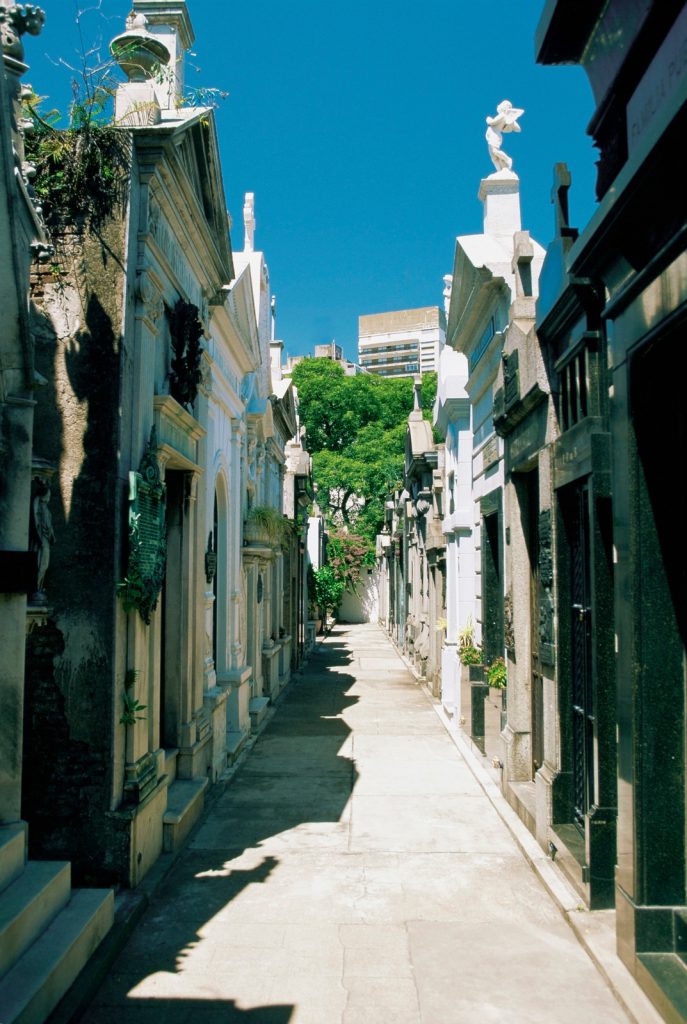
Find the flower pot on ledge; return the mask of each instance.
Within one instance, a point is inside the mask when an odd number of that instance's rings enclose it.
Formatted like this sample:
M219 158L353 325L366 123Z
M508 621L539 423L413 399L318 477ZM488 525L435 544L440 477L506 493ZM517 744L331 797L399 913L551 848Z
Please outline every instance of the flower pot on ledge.
M243 537L245 546L251 546L266 547L270 546L270 539L268 530L259 523L248 520L244 523L244 528Z

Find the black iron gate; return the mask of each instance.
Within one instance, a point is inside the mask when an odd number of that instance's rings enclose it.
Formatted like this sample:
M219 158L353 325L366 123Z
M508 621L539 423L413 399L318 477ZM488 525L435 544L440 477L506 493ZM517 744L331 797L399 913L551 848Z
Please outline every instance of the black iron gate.
M572 776L574 823L584 832L586 814L593 801L594 779L594 723L591 678L590 552L589 499L588 486L584 484L576 489L571 551L571 625L572 739L573 753Z

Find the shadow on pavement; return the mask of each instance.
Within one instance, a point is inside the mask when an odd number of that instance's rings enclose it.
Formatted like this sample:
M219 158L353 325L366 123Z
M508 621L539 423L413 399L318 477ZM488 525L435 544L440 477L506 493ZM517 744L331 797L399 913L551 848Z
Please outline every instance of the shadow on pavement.
M274 716L224 792L211 802L185 850L154 898L91 1005L78 1019L85 1024L108 1024L117 1020L132 1024L198 1022L205 1024L240 1022L262 1024L288 1024L294 1006L278 1005L239 1009L234 998L216 998L217 991L232 990L231 963L208 964L207 974L192 966L195 956L203 956L204 928L250 886L267 881L280 864L280 843L291 841L282 835L302 827L307 836L321 824L339 824L358 776L354 760L340 752L351 731L340 715L359 699L347 695L355 676L341 670L353 660L345 643L330 640L319 646L285 693ZM256 962L265 973L269 971L269 950L257 949ZM234 995L238 997L240 974L239 970Z

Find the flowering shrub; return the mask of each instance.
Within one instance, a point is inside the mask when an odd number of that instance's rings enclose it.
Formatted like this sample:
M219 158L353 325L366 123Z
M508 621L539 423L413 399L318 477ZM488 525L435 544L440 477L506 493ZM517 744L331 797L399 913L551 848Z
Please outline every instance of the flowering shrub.
M327 565L332 569L337 580L343 584L344 589L354 590L360 581L362 567L374 566L374 548L371 542L366 538L356 534L341 532L331 532L328 538L327 545Z

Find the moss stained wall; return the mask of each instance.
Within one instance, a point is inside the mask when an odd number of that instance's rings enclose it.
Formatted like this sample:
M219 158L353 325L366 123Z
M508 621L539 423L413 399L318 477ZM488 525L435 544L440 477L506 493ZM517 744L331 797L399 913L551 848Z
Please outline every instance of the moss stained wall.
M28 821L31 855L72 859L76 880L106 881L101 872L107 835L104 823L109 806L115 734L119 717L115 705L115 584L121 573L121 547L124 528L118 460L121 445L122 411L127 406L121 392L125 238L126 218L122 215L104 225L98 234L65 233L58 250L59 262L34 274L32 316L37 368L47 382L37 395L33 453L56 466L50 502L55 537L45 585L50 611L48 625L34 630L28 638L24 762L23 817Z

